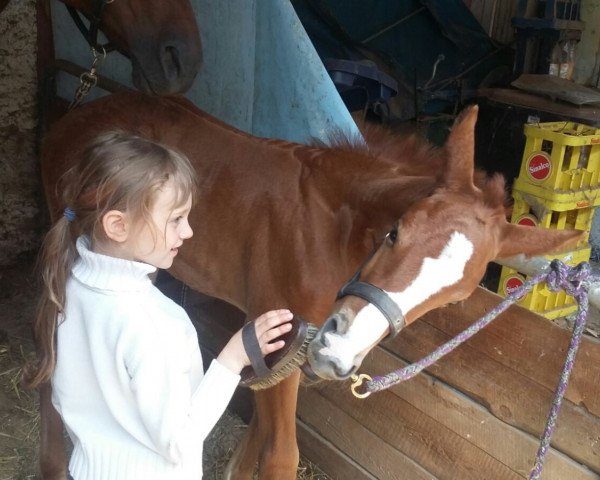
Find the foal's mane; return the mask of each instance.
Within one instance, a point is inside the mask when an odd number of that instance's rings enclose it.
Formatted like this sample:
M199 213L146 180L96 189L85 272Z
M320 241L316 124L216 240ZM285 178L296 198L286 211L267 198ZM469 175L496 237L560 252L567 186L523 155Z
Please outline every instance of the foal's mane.
M358 136L348 136L344 131L335 131L330 134L325 144L319 145L333 150L359 154L368 157L371 161L387 163L409 169L412 175L432 175L432 169L440 169L444 161L439 148L437 148L415 133L409 134L396 134L384 126L368 124L361 128L362 137ZM427 160L428 166L423 167L423 160Z
M390 165L403 174L418 176L436 176L440 185L442 181L442 174L448 161L448 151L443 147L438 147L430 143L423 137L415 133L406 134L394 132L388 127L372 124L367 124L361 128L362 138L357 136L351 137L341 131L336 131L329 135L326 143L320 142L319 146L332 150L359 154L374 162L380 162ZM504 205L507 215L511 203L506 191L505 180L501 174L497 173L490 176L483 170L475 168L472 182L481 190L483 203L493 208Z

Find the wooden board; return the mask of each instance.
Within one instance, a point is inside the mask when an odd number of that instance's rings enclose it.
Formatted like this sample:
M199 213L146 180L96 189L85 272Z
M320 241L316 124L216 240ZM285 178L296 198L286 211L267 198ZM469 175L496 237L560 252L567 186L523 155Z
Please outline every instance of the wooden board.
M299 419L297 422L297 434L299 447L304 457L309 458L315 465L324 466L327 470L322 469L326 474L334 480L345 480L349 479L358 480L376 480L376 478L370 474L354 460L343 453L334 445L330 442L326 440L313 429Z
M596 89L587 87L553 75L535 74L522 74L515 80L511 82L511 86L530 93L540 95L544 95L553 99L558 99L579 106L587 104L600 104L600 92Z
M435 476L428 472L416 462L372 432L369 425L349 415L347 410L337 404L339 398L336 394L336 385L329 397L323 396L320 389L313 387L300 389L298 412L299 423L310 426L314 431L313 442L319 441L318 448L312 448L321 452L315 459L300 444L302 454L316 463L322 469L335 478L346 479L359 477L342 475L338 470L336 459L340 451L353 463L357 463L367 472L365 478L390 479L400 479L405 478L415 480L435 479ZM340 395L347 399L349 395Z
M395 454L384 455L389 462L388 467L378 478L399 478L392 473L404 471L395 459L401 454L411 459L440 479L451 479L472 480L484 478L491 480L521 480L519 475L452 431L425 415L414 406L388 391L373 395L366 401L353 398L350 394L339 395L333 389L325 388L319 393L327 398L336 409L341 409L358 424L366 427L371 433L374 441L365 436L354 436L352 440L367 452L382 452L385 447ZM347 423L339 423L335 426L341 431L347 431ZM323 405L309 399L323 409ZM330 435L329 431L323 430L323 434Z
M577 106L562 102L555 102L550 99L514 89L502 88L483 88L478 90L478 96L486 98L490 101L510 108L515 107L519 107L538 111L556 116L564 120L575 121L593 126L600 126L600 106L596 105L589 105Z

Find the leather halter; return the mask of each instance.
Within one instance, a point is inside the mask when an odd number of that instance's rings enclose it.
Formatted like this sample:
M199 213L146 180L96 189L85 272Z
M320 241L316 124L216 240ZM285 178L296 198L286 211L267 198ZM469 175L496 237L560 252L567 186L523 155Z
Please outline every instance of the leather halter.
M67 5L66 7L74 22L88 43L90 47L100 53L103 51L107 53L116 49L108 42L102 45L97 42L98 31L105 6L115 0L95 0L94 12L89 17L89 27L86 27L77 9Z
M346 296L355 296L361 298L374 305L384 316L388 320L390 332L385 340L391 340L403 329L406 323L405 318L401 310L385 291L378 287L369 283L360 281L360 275L364 264L343 287L342 286L337 295L336 300ZM366 259L365 264L370 260L374 252Z

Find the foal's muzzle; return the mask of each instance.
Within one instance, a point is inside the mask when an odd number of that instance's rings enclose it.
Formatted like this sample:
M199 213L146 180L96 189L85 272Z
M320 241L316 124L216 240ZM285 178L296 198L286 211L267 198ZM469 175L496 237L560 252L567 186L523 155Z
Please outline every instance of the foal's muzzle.
M359 368L363 355L358 354L354 358L352 368L346 358L346 362L334 355L322 354L320 350L330 347L328 334L343 335L350 329L349 321L341 311L331 315L322 326L309 347L308 353L309 373L315 374L324 378L341 380L349 377ZM389 327L389 333L384 340L393 339L402 329L405 325L405 319L401 310L385 291L371 284L359 281L360 269L340 290L337 295L338 299L348 296L356 296L374 305L388 321Z

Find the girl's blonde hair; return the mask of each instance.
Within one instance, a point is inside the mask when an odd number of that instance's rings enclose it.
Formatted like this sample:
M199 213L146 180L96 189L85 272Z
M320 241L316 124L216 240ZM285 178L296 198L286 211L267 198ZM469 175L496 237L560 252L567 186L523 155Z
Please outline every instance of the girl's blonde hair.
M120 132L110 132L101 135L85 150L79 162L64 174L58 186L62 195L62 206L69 209L68 214L58 219L46 235L41 250L40 261L43 290L33 326L33 333L37 355L36 363L28 368L25 379L28 386L34 388L51 379L56 361L56 329L65 306L66 284L73 266L78 257L75 242L80 235L88 235L93 246L108 241L102 226L102 217L111 210L126 211L133 217L151 224L151 213L157 191L168 181L172 181L177 193L173 209L185 203L195 189L195 174L192 166L186 157L163 145L147 139ZM72 216L72 221L65 217Z

